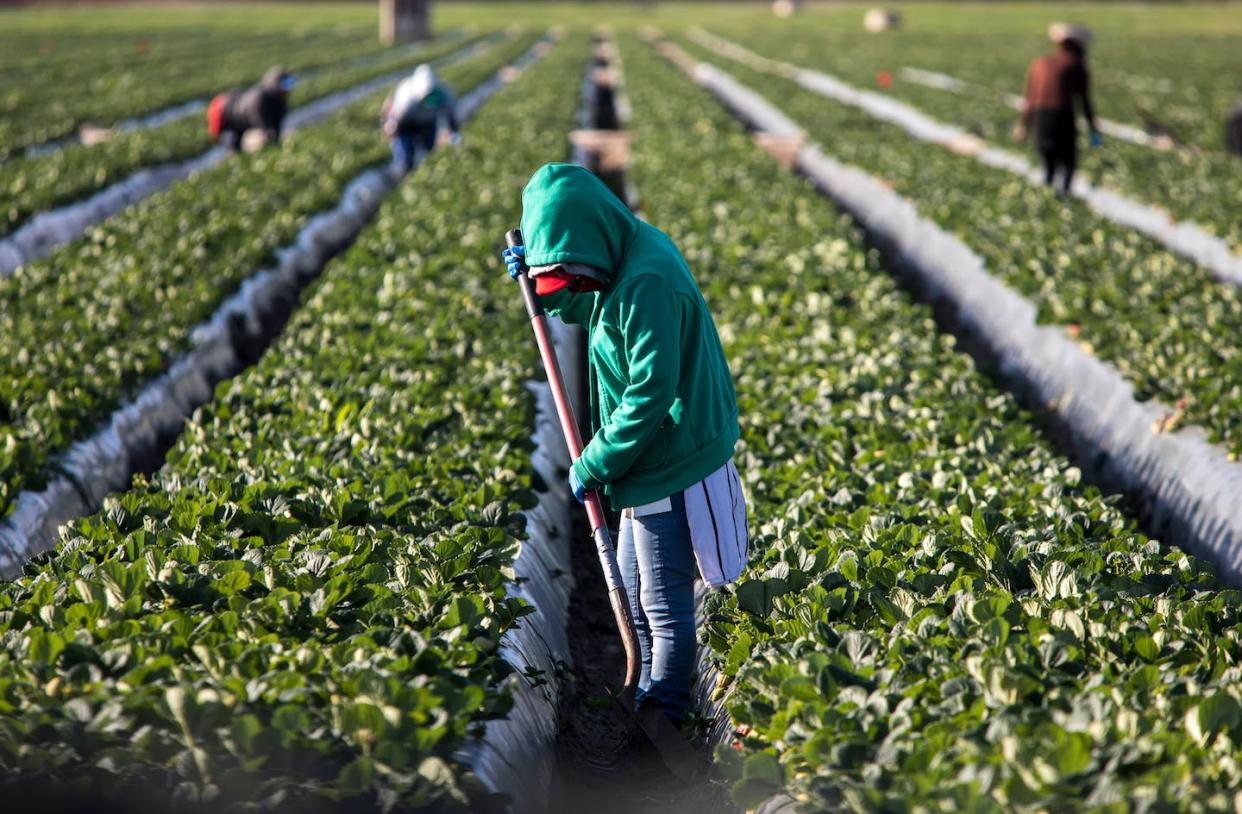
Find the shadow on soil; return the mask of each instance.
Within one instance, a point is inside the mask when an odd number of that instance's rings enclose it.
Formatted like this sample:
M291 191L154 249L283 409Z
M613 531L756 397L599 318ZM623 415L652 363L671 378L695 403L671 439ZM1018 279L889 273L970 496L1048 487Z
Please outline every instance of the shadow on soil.
M627 718L612 702L606 690L621 684L625 661L598 561L582 512L576 513L572 559L576 588L570 601L568 630L575 682L565 692L560 711L559 774L549 799L548 814L737 814L738 810L729 800L728 785L713 774L695 781L682 780L670 772L640 730L630 728Z

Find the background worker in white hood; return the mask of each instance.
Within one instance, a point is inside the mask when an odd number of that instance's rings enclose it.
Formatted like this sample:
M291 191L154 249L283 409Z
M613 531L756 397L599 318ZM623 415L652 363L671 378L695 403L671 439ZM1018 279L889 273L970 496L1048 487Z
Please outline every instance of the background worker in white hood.
M242 150L244 134L249 130L258 129L264 133L266 144L279 144L283 122L288 106L288 95L295 86L295 78L279 66L274 66L265 73L260 82L250 88L217 95L210 103L207 114L209 134L214 142L224 144L235 151Z
M385 101L381 113L382 128L391 143L395 164L404 172L410 171L415 163L416 151L429 152L435 148L441 128L447 126L452 144L460 143L460 128L455 109L456 105L452 92L439 79L430 65L423 64L417 67L413 74L402 81Z

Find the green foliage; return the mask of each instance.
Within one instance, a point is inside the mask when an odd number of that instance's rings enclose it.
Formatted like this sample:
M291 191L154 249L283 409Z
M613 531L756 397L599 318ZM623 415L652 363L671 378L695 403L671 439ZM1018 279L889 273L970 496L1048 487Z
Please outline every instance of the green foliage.
M89 147L73 143L46 155L13 158L0 165L0 237L15 230L35 214L88 196L127 177L139 169L191 158L211 147L202 113L197 113L159 127L118 134L102 144ZM291 99L293 106L303 105L401 67L435 59L462 47L465 41L453 39L413 52L402 50L386 59L374 59L350 68L348 60L342 59L342 64L329 66L299 84ZM342 51L355 59L359 56L358 48ZM270 49L262 59L271 61ZM226 90L228 86L218 86L215 90Z
M0 281L0 516L6 514L19 490L40 487L56 454L91 432L120 402L168 367L190 342L189 332L245 279L274 258L276 249L291 242L310 216L335 204L347 183L368 167L387 160L388 149L375 124L383 91L354 103L318 125L291 135L281 149L240 156L175 186L92 231L84 242L74 243ZM464 90L476 86L529 47L537 35L528 32L443 71L445 80Z
M1166 128L1183 144L1179 149L1164 152L1106 136L1104 148L1080 150L1082 169L1093 181L1168 210L1175 219L1197 221L1232 244L1235 250L1242 249L1242 192L1242 165L1225 150L1224 120L1238 101L1239 89L1230 67L1236 60L1231 38L1207 31L1167 30L1140 35L1132 22L1100 34L1088 60L1093 72L1094 101L1098 114L1142 128L1149 125ZM864 88L881 91L875 80L880 71L889 71L894 83L888 92L935 117L1005 146L1018 114L1007 102L1006 95L1021 94L1029 61L1052 48L1043 33L1054 12L1041 22L1034 18L1025 32L997 31L989 10L958 12L959 21L977 23L932 30L915 14L907 30L881 36L861 36L820 24L803 24L796 31L767 24L734 31L732 35L763 54L832 73ZM970 82L975 88L965 93L952 93L904 80L899 70L908 66L936 70ZM1214 13L1202 10L1205 21Z
M915 811L1232 810L1242 771L1237 759L1242 681L1235 655L1242 626L1238 591L1222 590L1204 564L1141 536L1113 503L1079 483L1079 473L1042 441L1010 397L999 392L936 329L929 310L907 300L853 227L812 188L762 155L719 105L636 40L624 40L623 56L634 113L634 178L647 216L682 246L715 315L736 375L744 432L739 462L752 506L753 563L736 588L709 596L704 634L722 674L718 691L734 722L751 730L720 762L736 778L735 800L749 806L781 786L807 811Z
M506 139L472 139L461 149L438 152L386 202L376 222L344 257L333 262L276 346L194 418L157 478L112 499L103 513L77 522L63 544L0 593L0 772L110 789L132 783L168 790L186 801L216 800L221 811L236 802L322 797L399 810L440 806L463 810L481 788L454 758L464 741L511 704L498 644L529 607L504 591L524 526L517 509L531 506L528 440L534 409L523 383L533 375L535 359L520 312L501 307L515 295L495 265L496 238L517 219L521 184L535 165L564 156L586 49L579 40L562 45L480 113L475 127L484 134L503 128L516 116L549 126L510 130Z
M255 81L271 64L282 63L293 70L307 70L382 51L369 25L275 27L270 20L252 19L246 31L227 25L191 23L181 30L163 31L142 24L116 32L74 32L69 23L38 38L17 33L4 51L15 58L6 78L12 78L0 93L0 159L12 158L24 147L71 135L81 123L105 125Z

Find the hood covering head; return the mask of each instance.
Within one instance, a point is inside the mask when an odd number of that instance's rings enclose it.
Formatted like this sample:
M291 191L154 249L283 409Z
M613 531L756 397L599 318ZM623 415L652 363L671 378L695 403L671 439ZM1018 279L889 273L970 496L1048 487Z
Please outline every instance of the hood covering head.
M260 83L261 87L267 90L273 90L286 91L291 90L294 82L293 76L286 71L282 66L277 65L268 69L263 76Z
M1084 27L1061 22L1057 22L1050 25L1048 32L1049 39L1058 45L1068 42L1076 42L1084 49L1091 43L1092 37L1091 31Z
M532 177L523 191L523 210L521 226L527 264L533 268L561 264L582 264L597 270L611 282L624 262L626 248L638 229L638 220L625 204L596 176L581 166L561 163L544 164Z
M410 78L412 95L418 98L423 98L433 91L438 84L438 79L432 67L426 63L418 65Z

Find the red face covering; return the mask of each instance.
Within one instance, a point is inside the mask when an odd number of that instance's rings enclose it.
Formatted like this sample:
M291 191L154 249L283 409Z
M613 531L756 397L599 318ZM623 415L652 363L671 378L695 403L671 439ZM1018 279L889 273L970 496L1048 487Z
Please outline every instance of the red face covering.
M566 271L560 267L541 272L533 276L536 294L542 296L548 295L567 288L572 293L581 293L604 290L603 282L584 275L576 275Z
M571 284L573 276L559 270L551 270L534 277L536 295L542 296L549 295L565 288Z

